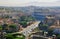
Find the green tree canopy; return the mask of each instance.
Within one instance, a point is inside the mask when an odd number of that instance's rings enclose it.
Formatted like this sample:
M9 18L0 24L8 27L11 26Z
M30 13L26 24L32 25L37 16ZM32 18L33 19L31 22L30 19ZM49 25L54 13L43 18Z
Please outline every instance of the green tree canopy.
M2 26L0 24L0 30L2 30Z
M9 27L14 28L16 28L16 24L13 24L9 25Z
M13 34L15 35L11 34L7 34L5 37L7 38L5 39L25 39L25 36L21 34L22 35L18 34Z

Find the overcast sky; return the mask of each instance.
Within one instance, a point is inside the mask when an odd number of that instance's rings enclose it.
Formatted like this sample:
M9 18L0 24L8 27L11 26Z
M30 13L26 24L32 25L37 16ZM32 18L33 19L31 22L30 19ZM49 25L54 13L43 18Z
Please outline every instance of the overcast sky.
M43 6L60 6L60 0L0 0L0 6L26 6L30 5Z

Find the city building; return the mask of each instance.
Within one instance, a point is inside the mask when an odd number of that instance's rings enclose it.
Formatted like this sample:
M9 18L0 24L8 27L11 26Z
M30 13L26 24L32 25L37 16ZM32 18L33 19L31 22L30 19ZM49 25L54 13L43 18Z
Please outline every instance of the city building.
M52 37L48 37L44 36L42 32L35 32L37 33L33 33L30 35L30 39L52 39Z

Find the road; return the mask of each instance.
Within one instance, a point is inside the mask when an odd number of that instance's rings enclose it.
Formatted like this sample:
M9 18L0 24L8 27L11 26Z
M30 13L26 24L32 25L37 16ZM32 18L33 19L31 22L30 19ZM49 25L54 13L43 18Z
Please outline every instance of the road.
M27 37L30 33L31 35L31 33L37 26L38 28L38 24L40 23L40 21L36 21L36 22L32 24L26 28L25 27L22 31L13 33L11 34L21 33Z
M28 36L37 26L38 28L38 24L41 22L39 21L38 21L33 24L24 29L22 32L25 36Z

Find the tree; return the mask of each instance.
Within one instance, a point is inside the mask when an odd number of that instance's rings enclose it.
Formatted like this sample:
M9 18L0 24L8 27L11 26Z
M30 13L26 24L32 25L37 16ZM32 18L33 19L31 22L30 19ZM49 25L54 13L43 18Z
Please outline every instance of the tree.
M19 23L23 26L21 27L25 27L23 28L27 27L27 22L29 22L35 19L31 16L23 16L22 17L21 16L19 20L20 22Z
M13 39L15 38L11 35L13 34L8 34L4 37L6 37L6 39Z
M27 28L27 22L25 21L21 21L20 24L23 25L21 26L25 28L26 26Z
M9 25L7 24L3 24L2 26L3 30L2 28L3 31L8 33L9 27Z
M48 36L52 36L53 34L53 29L48 29Z
M38 26L40 30L48 31L48 24L44 24L43 22L40 22Z
M57 39L60 39L60 34L58 34L57 37Z
M14 28L16 28L16 24L13 24L9 25L9 27Z
M4 37L6 37L6 39L25 39L25 36L22 34L8 34Z
M0 35L0 39L3 39L4 37L3 32L2 28L3 29L1 25L0 26L0 33L1 31Z
M0 24L0 32L2 30L2 26Z
M3 24L2 27L4 31L7 27L8 30L8 24Z
M9 26L9 32L16 32L17 30L18 29L16 24L12 24L10 25Z

